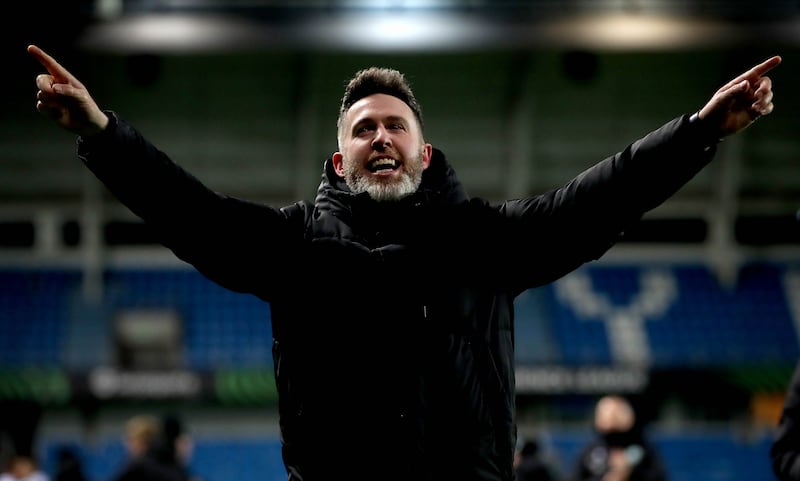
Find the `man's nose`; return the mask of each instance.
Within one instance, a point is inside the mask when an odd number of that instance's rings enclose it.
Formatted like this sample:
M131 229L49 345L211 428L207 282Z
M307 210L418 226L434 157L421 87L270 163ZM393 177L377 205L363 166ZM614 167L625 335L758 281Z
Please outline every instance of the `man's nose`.
M380 150L391 144L391 139L389 133L385 127L380 126L375 129L375 133L372 144L373 149Z

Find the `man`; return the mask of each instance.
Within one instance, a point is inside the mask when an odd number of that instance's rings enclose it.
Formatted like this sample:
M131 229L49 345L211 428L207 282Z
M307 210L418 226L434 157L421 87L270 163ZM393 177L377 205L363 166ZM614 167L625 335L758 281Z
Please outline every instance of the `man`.
M554 467L550 463L544 456L537 440L532 438L525 441L515 454L514 464L515 474L515 481L556 481L557 477Z
M718 139L741 130L773 110L771 80L764 74L782 61L773 57L724 85L697 114L680 116L621 152L597 164L564 187L538 196L495 204L468 197L442 152L425 141L421 108L401 73L391 69L369 68L357 73L345 89L338 122L339 149L325 162L316 200L275 208L214 193L160 152L116 113L102 110L74 76L35 45L28 50L48 72L37 77L37 109L79 137L78 155L89 169L126 205L159 233L162 243L214 281L231 290L254 294L270 304L273 329L273 351L284 462L291 481L331 479L434 480L512 480L516 429L514 417L513 300L521 291L553 281L611 248L622 231L678 190L712 159Z
M568 481L667 481L667 472L656 449L645 437L641 426L637 425L635 413L632 406L625 398L615 395L609 395L601 398L596 404L594 418L594 429L597 436L580 451L577 461Z
M174 449L167 449L166 443L171 443L173 439L167 439L166 432L166 423L160 423L156 417L142 414L134 416L125 422L125 436L124 441L127 457L123 465L112 477L112 481L188 481L189 477L183 465L174 454ZM164 455L165 450L169 455Z

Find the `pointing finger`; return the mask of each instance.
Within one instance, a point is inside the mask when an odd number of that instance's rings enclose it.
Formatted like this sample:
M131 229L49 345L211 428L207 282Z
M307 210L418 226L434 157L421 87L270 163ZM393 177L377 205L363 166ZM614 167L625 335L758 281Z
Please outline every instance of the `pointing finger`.
M744 80L747 80L751 82L755 82L768 72L779 65L783 59L779 56L774 56L757 65L730 81L726 86L730 86Z
M37 46L33 45L28 45L27 50L48 72L53 78L53 83L77 83L77 80L63 67L53 58Z

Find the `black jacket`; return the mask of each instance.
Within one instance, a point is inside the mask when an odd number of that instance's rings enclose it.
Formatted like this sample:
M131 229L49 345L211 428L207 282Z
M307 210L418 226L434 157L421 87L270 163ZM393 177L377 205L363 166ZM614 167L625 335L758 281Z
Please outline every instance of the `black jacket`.
M615 447L625 449L626 457L632 467L627 481L667 481L669 477L665 466L657 449L642 434L634 441L621 445L609 442L599 435L580 450L575 464L566 481L602 481L605 475L609 470L609 450Z
M785 400L770 450L771 464L776 477L780 481L800 481L800 363L798 363L787 388Z
M600 257L641 214L663 202L711 160L716 143L701 126L683 115L579 175L567 185L541 195L495 204L468 197L442 153L436 150L417 193L399 202L378 203L349 191L327 160L315 202L299 202L279 209L225 196L211 191L149 143L131 126L111 113L112 121L104 135L79 142L79 156L118 198L157 231L164 244L211 279L232 290L254 294L269 303L272 315L274 356L284 460L291 480L347 479L496 481L512 479L512 461L516 437L514 417L514 297L523 290L551 282L586 262Z
M190 477L185 469L175 464L168 464L157 460L148 454L143 456L127 461L125 465L116 473L111 477L111 481L190 481Z

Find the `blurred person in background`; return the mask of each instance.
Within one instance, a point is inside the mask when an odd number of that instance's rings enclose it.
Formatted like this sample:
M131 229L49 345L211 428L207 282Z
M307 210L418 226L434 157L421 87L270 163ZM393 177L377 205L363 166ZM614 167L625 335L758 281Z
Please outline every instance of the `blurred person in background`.
M273 335L273 353L283 459L290 481L341 479L511 481L516 442L514 360L514 300L519 293L555 280L602 255L648 211L663 203L713 160L719 140L744 129L774 109L772 82L765 74L782 61L772 56L721 87L701 109L676 117L583 172L566 185L543 194L497 203L469 197L442 151L425 141L422 110L402 72L376 66L359 71L347 82L339 109L336 151L322 164L322 176L315 202L300 201L281 208L234 198L213 191L170 159L116 112L101 109L78 78L33 44L27 50L47 71L37 77L37 109L78 138L78 157L116 197L150 226L164 245L216 283L233 291L252 294L270 304Z
M772 468L777 479L781 481L800 481L800 361L796 366L788 386L782 410L770 449L770 455Z
M12 475L20 476L24 473L28 476L38 477L41 472L36 455L36 442L38 427L43 411L42 406L36 401L16 399L2 399L0 403L0 469L10 476Z
M119 471L112 476L111 481L188 481L189 479L175 455L176 450L167 445L170 441L168 435L164 434L161 422L156 416L141 414L133 417L126 421L124 432L124 441L127 458Z
M32 454L15 454L10 459L4 471L0 476L0 481L50 481L49 476L44 472L40 468L37 461Z
M178 415L171 413L164 415L161 419L161 426L160 433L154 444L150 453L158 463L180 473L182 478L188 481L200 481L202 478L191 471L190 464L194 449L194 441L187 429L185 424Z
M77 448L72 446L62 446L57 450L56 457L56 466L52 476L52 481L89 481L85 473L84 468L83 461Z
M515 474L515 481L558 481L555 468L545 457L538 440L534 438L530 438L525 440L515 454L514 464Z
M667 472L658 452L645 436L642 425L637 421L634 409L630 402L622 396L608 395L599 399L595 407L593 422L595 437L581 450L567 481L668 481Z

